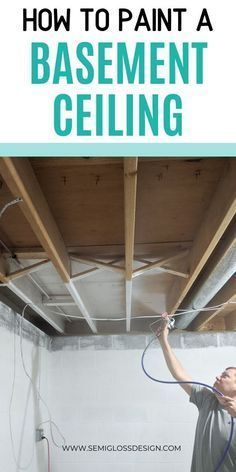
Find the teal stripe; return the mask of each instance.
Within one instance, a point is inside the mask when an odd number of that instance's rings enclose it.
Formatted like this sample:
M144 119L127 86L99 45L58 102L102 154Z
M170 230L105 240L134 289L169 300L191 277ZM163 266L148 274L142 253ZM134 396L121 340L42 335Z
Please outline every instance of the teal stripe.
M170 144L166 143L154 144L136 143L120 144L112 143L94 144L61 143L56 144L52 143L17 143L13 144L3 143L0 146L0 156L20 157L21 156L34 156L51 157L56 156L61 157L90 156L106 156L121 157L125 156L156 157L231 157L236 157L236 143L186 143Z

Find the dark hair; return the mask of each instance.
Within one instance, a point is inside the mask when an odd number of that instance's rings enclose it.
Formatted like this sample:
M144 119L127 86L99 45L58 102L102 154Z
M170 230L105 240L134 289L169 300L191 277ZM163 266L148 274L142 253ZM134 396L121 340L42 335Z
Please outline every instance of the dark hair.
M228 367L224 370L235 369L236 371L236 367L232 366L233 367Z

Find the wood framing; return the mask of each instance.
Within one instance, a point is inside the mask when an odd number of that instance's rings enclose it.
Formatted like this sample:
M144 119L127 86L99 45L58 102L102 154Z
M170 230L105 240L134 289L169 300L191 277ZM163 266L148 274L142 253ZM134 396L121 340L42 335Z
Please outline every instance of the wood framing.
M1 255L0 260L0 282L4 284L8 283L7 273L8 271L8 265L7 260L3 257Z
M183 257L187 254L187 250L182 252L174 255L154 262L150 262L140 259L135 258L135 260L146 263L143 267L142 267L133 271L132 276L133 278L144 274L148 271L153 270L157 268L159 268L168 273L182 277L187 278L189 277L189 274L185 272L176 270L165 266L166 263L172 262L179 259Z
M41 294L33 284L31 281L26 278L24 279L19 279L12 281L8 283L7 287L27 304L29 304L33 310L39 314L43 318L60 333L64 333L65 325L65 321L63 317L58 317L54 314L50 312L50 311L47 307L43 305L42 300Z
M120 267L113 265L121 259L119 258L114 260L113 260L109 263L107 263L104 265L99 263L99 267L95 267L95 268L84 271L78 273L73 275L70 279L74 282L88 277L95 272L99 271L100 270L104 270L110 267L112 267L112 271L113 270L117 269L117 267L120 269ZM92 265L92 259L90 259L89 264L90 266L90 262ZM122 267L122 273L124 270Z
M48 306L75 306L76 304L74 300L71 296L71 295L55 295L48 298L44 297L43 300L43 305Z
M0 283L3 295L11 302L15 301L14 291L26 302L32 303L45 318L53 314L52 323L63 330L65 322L67 333L73 334L73 324L81 335L111 332L133 331L142 327L148 329L148 321L131 323L132 316L152 316L165 310L172 314L180 307L195 306L193 297L197 298L199 289L207 290L208 300L218 292L221 296L220 301L224 301L228 293L221 293L220 287L233 273L231 259L226 257L227 240L235 235L236 213L236 159L224 158L190 158L186 156L179 159L122 157L114 158L0 158L0 172L1 176L0 195L1 230L0 241ZM230 327L234 330L234 305L219 311L202 312L194 321L194 314L187 319L189 327L201 330ZM211 287L210 275L222 253L226 259L222 263L222 270L212 275L212 293L204 283L206 279ZM120 317L126 320L126 328L123 322L109 324L106 319ZM64 317L59 314L64 307L74 318ZM17 196L22 201L5 211ZM177 326L185 320L183 316L176 319ZM201 306L205 303L200 294L197 302ZM97 321L100 316L105 317L103 322ZM46 331L51 328L42 323Z
M226 164L224 169L224 173L214 193L211 203L205 214L189 255L190 277L186 280L178 278L174 283L167 302L168 313L173 314L178 308L210 256L231 221L236 213L236 161L230 158Z
M74 285L72 281L70 281L66 286L71 295L82 314L90 327L93 333L95 334L97 333L97 329L95 324L91 319L90 315L87 310L85 305L78 291Z
M59 274L64 282L68 282L70 278L70 263L66 248L61 235L58 229L50 210L47 202L40 187L33 170L29 162L26 158L18 158L2 157L0 160L0 172L10 190L15 197L20 197L24 200L19 205L33 230Z
M37 263L24 268L18 270L10 273L10 274L7 275L7 281L11 281L21 277L29 274L36 271L40 268L46 264L50 263L49 259L47 259Z
M76 288L70 280L70 260L64 242L52 215L49 207L39 184L30 163L28 159L24 158L23 159L6 157L0 159L0 172L10 190L15 197L20 197L24 200L19 205L37 237L41 243L46 253L77 304L93 332L96 332L96 328L89 315L84 305Z
M125 268L114 265L111 261L111 263L106 263L98 260L94 258L83 257L76 254L70 254L71 259L84 264L95 266L98 268L110 270L116 272L123 273Z
M236 308L235 308L233 312L228 314L224 319L225 323L225 328L228 330L235 331L236 329L236 311L235 313ZM235 298L235 304L236 302L236 296ZM234 305L235 307L236 307L236 305Z
M183 242L179 241L173 242L151 243L135 243L135 255L134 259L139 260L145 257L149 257L154 258L163 257L171 251L181 251L188 249L192 246L192 241L187 241ZM124 244L115 244L117 245L87 246L67 247L67 249L69 256L72 254L84 257L84 258L89 257L97 259L101 258L104 259L111 259L123 256L125 248ZM46 252L41 247L9 247L19 259L45 259L47 256ZM3 255L8 254L6 251L2 250Z
M125 269L126 291L126 330L130 332L132 289L132 281L133 265L134 247L135 225L136 202L137 184L137 178L138 158L124 158L124 202L125 224Z
M85 271L83 271L73 275L71 278L72 281L74 282L88 277L95 272L96 272L100 269L98 268L92 268L94 269L90 269Z
M131 328L131 316L132 298L132 280L126 280L125 283L125 288L126 306L126 331L129 332Z

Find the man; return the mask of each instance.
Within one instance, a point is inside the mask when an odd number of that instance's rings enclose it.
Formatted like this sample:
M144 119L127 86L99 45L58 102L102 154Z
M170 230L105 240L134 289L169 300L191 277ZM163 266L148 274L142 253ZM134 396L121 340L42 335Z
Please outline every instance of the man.
M224 397L215 394L209 389L196 385L191 385L192 380L176 357L168 341L168 332L167 323L168 315L164 313L164 319L157 333L158 338L169 370L172 375L177 381L190 382L189 384L179 384L190 397L190 401L196 405L199 411L199 415L195 434L195 438L191 468L191 472L215 472L224 452L229 438L231 425L231 416L236 417L236 368L232 367L226 368L222 374L216 377L214 387L222 393ZM221 467L218 472L236 472L236 424L230 448Z

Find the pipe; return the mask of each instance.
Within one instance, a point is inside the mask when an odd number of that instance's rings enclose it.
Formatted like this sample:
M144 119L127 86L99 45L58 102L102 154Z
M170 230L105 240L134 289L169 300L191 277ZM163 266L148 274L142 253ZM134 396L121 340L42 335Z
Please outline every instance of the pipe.
M185 305L182 309L187 309L204 308L216 294L234 274L236 271L236 224L235 222L226 236L226 237L218 246L213 257L202 275L200 281L193 291L190 299L190 296L188 297ZM190 314L183 315L176 320L176 327L180 329L186 329L202 310L200 310Z

